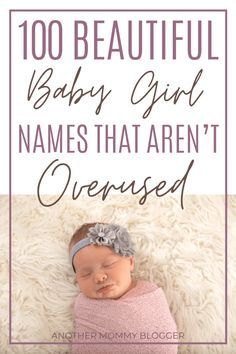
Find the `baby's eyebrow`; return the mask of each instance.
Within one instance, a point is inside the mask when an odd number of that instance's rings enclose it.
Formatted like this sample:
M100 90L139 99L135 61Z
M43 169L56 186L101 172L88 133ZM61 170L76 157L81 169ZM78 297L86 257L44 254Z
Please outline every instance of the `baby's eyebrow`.
M114 254L115 255L110 255L105 258L104 261L107 261L116 260L120 257L118 255Z

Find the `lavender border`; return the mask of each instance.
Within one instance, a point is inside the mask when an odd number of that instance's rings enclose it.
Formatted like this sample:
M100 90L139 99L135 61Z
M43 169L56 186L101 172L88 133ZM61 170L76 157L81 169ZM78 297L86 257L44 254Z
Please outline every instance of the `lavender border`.
M227 134L228 129L227 114L227 98L228 100L227 81L228 70L227 61L227 10L225 9L147 9L85 9L11 9L9 12L9 345L16 345L18 344L23 345L69 345L71 342L43 342L39 341L31 342L27 341L23 342L16 342L12 341L12 293L12 252L11 254L12 246L12 133L12 112L11 108L12 100L12 51L12 13L15 12L223 12L225 15L225 98L225 176L225 264L224 268L225 276L225 340L222 342L179 342L178 345L224 345L228 343L228 305L227 301L228 287L227 265L228 249L228 237L227 233L228 225L228 157ZM139 345L146 344L152 344L156 345L161 344L176 344L176 342L164 342L158 343L138 342L122 343L118 342L108 343L107 342L103 343L86 343L82 342L74 344L90 344L88 345L105 344L109 345L116 344L123 345L130 344L135 344Z

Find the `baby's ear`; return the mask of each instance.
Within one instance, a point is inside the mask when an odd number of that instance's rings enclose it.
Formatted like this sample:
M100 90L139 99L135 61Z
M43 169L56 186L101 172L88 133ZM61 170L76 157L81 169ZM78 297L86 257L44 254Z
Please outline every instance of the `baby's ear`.
M131 272L134 271L135 261L134 256L130 256L129 259L130 257L130 268Z

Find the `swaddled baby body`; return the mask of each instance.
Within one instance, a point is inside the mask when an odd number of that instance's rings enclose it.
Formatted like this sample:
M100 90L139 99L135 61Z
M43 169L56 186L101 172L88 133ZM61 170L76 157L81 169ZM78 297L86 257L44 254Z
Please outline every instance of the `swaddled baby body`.
M76 273L76 278L81 292L76 298L74 307L75 315L74 342L72 344L72 353L91 353L95 354L104 353L138 353L143 354L148 353L173 354L177 353L178 334L175 323L172 317L163 291L154 284L146 281L133 280L131 274L134 269L134 249L130 236L126 230L118 225L93 223L84 225L76 231L71 240L69 248L72 265Z

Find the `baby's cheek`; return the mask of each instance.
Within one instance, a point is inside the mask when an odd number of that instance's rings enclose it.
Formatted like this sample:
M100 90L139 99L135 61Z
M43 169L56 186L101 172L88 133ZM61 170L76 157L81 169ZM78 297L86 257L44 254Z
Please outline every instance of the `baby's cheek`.
M114 269L111 269L107 271L108 277L117 278L119 277L119 273L116 269L112 268Z
M83 279L79 277L78 278L78 284L80 288L80 289L84 289L86 286L86 281Z
M92 282L87 281L83 281L79 283L80 291L84 293L85 295L89 294L88 295L93 291L93 287L91 283Z
M127 277L126 273L124 272L120 269L119 270L115 269L117 270L113 270L110 274L110 279L111 279L119 285L122 285Z

